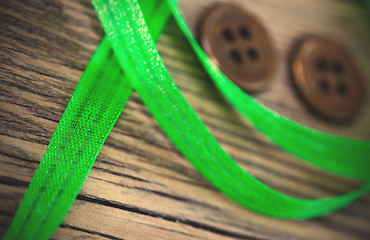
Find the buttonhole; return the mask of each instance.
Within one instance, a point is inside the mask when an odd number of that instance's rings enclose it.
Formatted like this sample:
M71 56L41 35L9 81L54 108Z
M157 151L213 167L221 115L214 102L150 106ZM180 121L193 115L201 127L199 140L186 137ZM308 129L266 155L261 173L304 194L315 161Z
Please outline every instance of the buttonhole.
M234 37L232 31L231 33L230 29L225 29L222 31L222 35L224 39L228 42L232 42L234 41Z
M327 80L325 79L321 79L318 81L318 85L319 89L321 92L326 94L327 92L328 94L329 89L329 85Z
M344 83L346 82L340 81L338 81L337 87L337 91L339 95L343 97L348 95L348 90L349 92L348 86Z
M239 26L238 32L241 38L246 39L250 39L251 35L249 31L245 26L241 26L240 28Z
M236 50L231 50L229 53L230 58L235 62L240 64L242 61L241 57L238 51Z
M316 62L316 66L318 71L323 72L324 72L328 70L328 64L323 58L319 58Z
M334 61L333 63L333 67L332 65L334 71L337 75L341 75L344 71L344 67L343 66L340 62L336 61Z
M248 48L246 51L246 53L248 57L251 61L255 61L259 60L259 55L255 48Z

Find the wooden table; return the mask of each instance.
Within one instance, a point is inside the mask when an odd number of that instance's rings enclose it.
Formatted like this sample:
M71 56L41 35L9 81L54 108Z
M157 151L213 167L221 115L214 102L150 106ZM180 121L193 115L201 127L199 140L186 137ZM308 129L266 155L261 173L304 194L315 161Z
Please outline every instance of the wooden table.
M261 239L370 239L370 194L362 197L346 208L330 215L306 221L285 221L262 216L241 207L213 188L176 149L164 134L141 101L134 92L103 147L77 199L52 239L228 239L232 238ZM104 33L89 1L18 0L4 1L0 3L0 58L1 96L0 153L0 237L4 234L27 188L78 81ZM216 89L203 70L172 18L158 43L161 55L171 74L183 94L225 150L247 171L265 183L289 195L310 198L338 195L359 187L360 182L328 174L282 151L261 135L230 106ZM312 33L323 34L341 41L347 45L366 77L370 80L369 13L362 5L343 1L278 1L274 0L248 1L239 2L263 21L273 37L278 54L278 67L274 79L274 85L268 90L253 97L280 113L298 122L327 132L370 140L370 97L359 114L350 123L336 124L316 116L299 98L289 78L287 61L291 47L302 34ZM185 15L194 30L201 12L216 0L188 1L180 3Z

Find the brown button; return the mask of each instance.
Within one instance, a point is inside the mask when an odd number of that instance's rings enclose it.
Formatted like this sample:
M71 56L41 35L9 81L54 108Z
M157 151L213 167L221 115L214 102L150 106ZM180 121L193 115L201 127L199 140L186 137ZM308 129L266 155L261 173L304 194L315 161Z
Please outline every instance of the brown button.
M240 87L247 91L255 91L260 90L266 86L270 81L275 68L276 61L274 49L272 43L266 30L256 18L245 11L240 6L227 4L218 4L212 8L207 12L200 25L201 44L205 52L217 65L224 74Z
M345 120L351 117L359 108L364 99L365 93L364 81L351 57L344 47L330 40L316 36L312 36L305 39L293 55L292 60L292 75L295 83L299 91L305 100L319 113L329 118L336 120Z

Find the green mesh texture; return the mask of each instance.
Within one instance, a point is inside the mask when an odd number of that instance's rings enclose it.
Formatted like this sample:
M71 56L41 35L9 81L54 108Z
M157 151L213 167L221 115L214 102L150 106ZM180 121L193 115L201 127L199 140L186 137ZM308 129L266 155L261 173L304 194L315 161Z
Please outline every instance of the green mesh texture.
M123 109L124 105L130 94L124 90L131 88L128 82L122 82L118 76L122 77L116 61L102 70L102 60L106 59L112 63L111 58L115 56L110 49L107 41L103 41L99 49L95 53L80 81L62 117L34 176L7 232L4 239L44 239L50 237L57 227L62 221L77 195L101 148L112 127ZM122 90L126 95L122 97Z
M25 194L13 220L3 239L46 239L50 238L62 221L76 198L105 140L121 113L132 91L131 85L124 75L107 39L103 38L98 48L92 57L73 94L46 150L38 168ZM157 18L157 20L151 29L153 38L158 39L169 15L169 10L164 2L158 6L161 10L159 19L154 5L145 5L146 16Z
M287 196L272 189L245 172L219 145L193 110L183 97L168 73L159 55L152 39L157 39L165 24L171 10L176 20L198 56L200 61L217 86L230 103L245 116L263 133L283 148L307 161L332 172L347 176L368 180L369 159L370 151L369 142L343 138L322 133L305 127L286 119L257 102L238 88L217 69L203 52L193 37L174 0L162 1L141 0L141 8L136 0L97 0L93 2L107 36L102 41L85 71L68 105L29 187L6 234L4 239L46 239L50 237L64 218L77 195L105 140L119 116L133 88L134 88L159 124L175 145L190 162L218 189L240 204L260 213L279 218L302 219L324 215L344 206L370 190L370 184L366 184L356 191L337 197L318 199L300 199ZM144 15L150 26L145 25Z
M290 197L274 190L259 181L246 172L222 149L190 106L175 85L161 59L149 33L138 3L134 0L119 1L93 0L98 16L122 67L130 80L132 85L159 124L174 144L181 152L201 173L208 180L221 191L240 204L258 212L271 216L282 218L303 219L326 214L344 206L369 190L370 184L366 184L361 188L351 193L337 197L310 200ZM369 166L367 159L369 151L368 142L336 137L309 129L283 118L270 110L260 105L234 85L215 68L206 56L202 55L200 60L205 61L211 75L215 75L213 80L220 82L224 94L230 99L234 98L235 103L239 101L238 107L245 106L242 112L251 119L257 119L259 129L265 129L268 136L285 146L298 146L300 154L304 153L308 156L307 161L314 162L323 167L329 168L336 163L338 167L332 167L332 172L340 168L344 174L366 179L367 175L363 173L363 168ZM351 158L351 161L358 161L360 166L352 164L345 158L335 153L331 147L339 146L350 152L341 152ZM174 1L168 1L175 16L181 18ZM316 155L319 152L324 154L326 158ZM315 150L312 154L305 148ZM316 144L312 142L316 140L321 140ZM231 92L238 95L231 96Z

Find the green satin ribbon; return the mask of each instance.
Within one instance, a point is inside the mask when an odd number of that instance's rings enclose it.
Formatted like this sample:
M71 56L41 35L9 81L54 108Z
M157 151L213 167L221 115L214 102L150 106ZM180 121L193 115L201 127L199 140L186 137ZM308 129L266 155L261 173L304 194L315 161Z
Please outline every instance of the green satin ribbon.
M103 39L85 71L68 105L29 187L6 234L4 239L48 239L63 220L79 191L92 166L101 147L121 112L132 90L135 89L158 123L181 153L218 189L240 204L260 213L275 217L283 218L302 219L324 215L344 206L370 190L369 182L356 191L337 197L307 200L290 197L274 190L259 181L243 170L220 146L181 94L165 68L152 39L158 39L171 10L176 20L195 51L199 59L219 89L235 108L245 116L262 132L283 148L307 161L332 172L361 179L368 180L370 142L333 136L307 128L282 117L259 103L242 91L221 73L203 52L193 37L175 1L168 0L168 5L162 0L157 1L145 0L140 1L141 9L137 0L95 0L93 3L107 36Z

